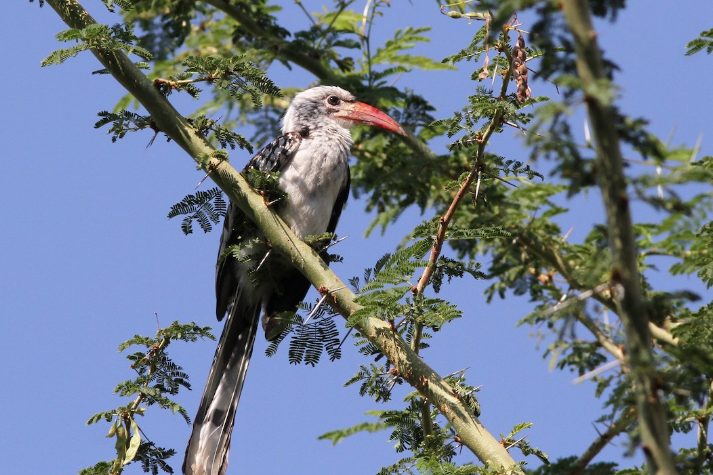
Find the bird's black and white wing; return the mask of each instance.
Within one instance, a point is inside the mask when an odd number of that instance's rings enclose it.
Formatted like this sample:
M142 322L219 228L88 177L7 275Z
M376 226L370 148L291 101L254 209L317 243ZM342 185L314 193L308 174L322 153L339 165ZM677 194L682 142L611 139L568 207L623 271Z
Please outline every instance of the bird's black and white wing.
M262 171L279 171L285 166L298 150L302 140L302 137L308 133L306 130L301 132L292 132L281 135L268 144L249 161L244 170L251 169L256 169Z
M185 474L204 474L221 475L225 473L236 409L240 398L254 343L261 310L263 303L249 280L249 265L225 250L232 246L239 246L258 236L259 232L238 207L231 202L227 210L220 242L216 272L216 312L218 320L228 315L214 358L195 420L186 453L183 469ZM245 169L252 168L265 171L279 171L290 161L299 148L302 136L298 133L289 133L276 138L249 161Z
M345 180L342 185L333 208L329 223L326 232L330 233L334 233L335 231L343 209L348 199L350 190L350 182L351 180L349 167L348 169L347 167Z
M255 228L238 206L230 202L227 209L218 252L218 258L216 268L216 316L220 322L232 306L244 272L239 261L232 255L224 255L227 249L232 246L238 245L256 236ZM292 159L299 148L303 136L297 132L291 132L278 137L268 144L247 163L244 170L253 169L272 172L279 171Z

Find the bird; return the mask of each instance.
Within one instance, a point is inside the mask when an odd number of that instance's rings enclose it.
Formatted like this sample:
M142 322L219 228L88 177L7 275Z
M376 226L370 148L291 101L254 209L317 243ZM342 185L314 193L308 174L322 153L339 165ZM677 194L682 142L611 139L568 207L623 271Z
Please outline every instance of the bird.
M183 467L185 475L224 475L227 469L231 438L236 412L258 328L261 313L263 330L268 338L279 320L279 314L286 311L294 312L309 290L310 282L285 259L267 250L264 236L232 201L226 211L216 267L216 316L219 321L228 316L218 344L187 447ZM376 108L356 100L350 92L335 86L316 86L297 93L287 108L282 121L282 134L269 143L248 162L243 172L253 169L268 173L279 172L278 187L287 197L274 203L275 211L299 238L334 232L349 194L350 181L349 156L353 140L349 128L357 124L373 126L401 135L407 135L395 120ZM270 278L255 278L256 268Z

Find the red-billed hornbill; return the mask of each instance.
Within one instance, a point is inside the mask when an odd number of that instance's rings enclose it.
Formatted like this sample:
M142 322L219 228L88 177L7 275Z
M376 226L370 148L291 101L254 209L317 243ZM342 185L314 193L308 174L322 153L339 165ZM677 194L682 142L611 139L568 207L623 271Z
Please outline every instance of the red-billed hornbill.
M310 282L288 263L272 253L257 266L271 278L254 280L252 275L257 263L249 258L261 251L265 255L264 236L236 205L229 203L219 248L216 278L217 319L228 316L213 362L188 444L183 470L186 475L223 475L226 469L234 418L252 351L260 313L263 313L263 328L268 332L281 312L294 311L309 289ZM404 135L403 129L392 118L375 108L356 101L353 95L338 87L320 85L297 94L285 113L281 136L275 139L250 160L245 169L280 172L278 185L288 196L276 204L276 211L296 235L302 238L334 231L349 192L350 178L348 160L352 139L349 129L354 124L371 125ZM231 246L239 252L223 252Z

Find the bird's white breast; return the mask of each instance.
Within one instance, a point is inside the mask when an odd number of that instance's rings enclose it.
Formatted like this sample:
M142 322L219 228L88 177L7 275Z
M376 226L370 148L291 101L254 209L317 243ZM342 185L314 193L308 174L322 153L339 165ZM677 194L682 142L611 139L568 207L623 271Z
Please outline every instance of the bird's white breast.
M332 130L328 139L315 133L304 139L295 155L280 173L280 186L288 195L287 202L280 206L280 215L296 234L301 238L326 232L336 200L348 176L348 160L351 138L347 130L343 129L346 134Z

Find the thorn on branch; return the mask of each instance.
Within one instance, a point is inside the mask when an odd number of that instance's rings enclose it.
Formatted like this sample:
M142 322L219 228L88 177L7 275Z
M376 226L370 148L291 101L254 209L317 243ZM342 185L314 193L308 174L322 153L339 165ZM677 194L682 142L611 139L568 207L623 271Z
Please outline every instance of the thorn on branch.
M268 257L271 253L272 249L270 247L257 267L255 271L255 272L259 271L262 266L266 261ZM266 242L266 246L268 246L270 244Z
M349 237L348 235L338 239L336 239L336 233L333 237L334 240L322 248L320 252L326 251L328 249L343 241ZM341 289L341 288L333 291L331 292L336 292L336 291Z
M462 453L463 444L461 438L457 435L454 436L454 441L457 445L456 444L456 448L458 448L460 453Z
M310 319L315 315L328 296L329 292L323 291L324 287L320 287L319 292L323 295L321 299L319 300L317 304L312 310L308 316L303 323L303 326L307 324Z

